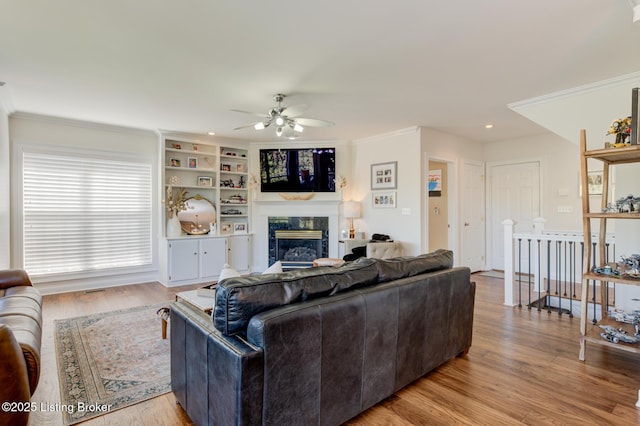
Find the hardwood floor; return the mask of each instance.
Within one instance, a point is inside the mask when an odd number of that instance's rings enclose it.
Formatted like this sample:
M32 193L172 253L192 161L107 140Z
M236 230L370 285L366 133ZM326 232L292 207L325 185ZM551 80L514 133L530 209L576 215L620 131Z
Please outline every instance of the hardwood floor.
M579 319L541 311L515 308L503 306L502 279L475 275L471 278L477 283L473 344L468 355L451 361L350 421L348 425L575 425L601 424L620 425L640 424L640 409L635 407L640 386L640 360L637 356L592 345L587 347L586 362L579 362ZM195 286L168 289L157 283L114 288L92 293L71 293L44 297L44 314L42 376L33 400L52 403L60 401L53 338L53 320L63 318L171 300L176 292L191 289ZM187 425L191 423L170 393L88 421L82 425ZM33 413L30 425L61 425L61 416L57 413Z

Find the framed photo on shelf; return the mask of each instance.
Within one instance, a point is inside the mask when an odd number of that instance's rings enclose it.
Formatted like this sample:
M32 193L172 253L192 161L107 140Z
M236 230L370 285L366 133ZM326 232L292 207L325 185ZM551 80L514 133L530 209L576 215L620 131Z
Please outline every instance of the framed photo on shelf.
M384 189L397 189L397 162L389 162L386 163L371 164L371 190Z
M243 171L244 173L244 165L242 164L237 164L236 167L236 172L242 173Z
M235 223L233 224L234 230L234 234L246 234L247 232L247 224L245 223Z
M196 157L188 157L188 168L198 168L198 158Z
M231 167L230 164L221 164L221 171L231 171Z
M396 208L396 191L382 191L378 192L372 193L372 208Z
M213 180L211 176L199 176L197 182L198 186L208 187L212 187L213 185Z
M169 160L169 165L172 167L181 167L181 160L178 158L171 157Z
M232 232L232 224L230 223L222 223L221 226L220 230L222 234L228 234Z
M601 195L603 194L603 170L597 171L589 171L587 176L588 186L588 193L590 196Z

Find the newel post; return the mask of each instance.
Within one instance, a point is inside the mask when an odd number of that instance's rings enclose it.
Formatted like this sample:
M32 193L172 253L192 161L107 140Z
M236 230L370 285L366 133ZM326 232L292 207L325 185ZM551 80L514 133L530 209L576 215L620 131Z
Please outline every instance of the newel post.
M510 219L506 219L502 222L504 233L504 305L511 306L515 306L516 304L514 290L514 271L515 267L514 244L513 238L515 222Z

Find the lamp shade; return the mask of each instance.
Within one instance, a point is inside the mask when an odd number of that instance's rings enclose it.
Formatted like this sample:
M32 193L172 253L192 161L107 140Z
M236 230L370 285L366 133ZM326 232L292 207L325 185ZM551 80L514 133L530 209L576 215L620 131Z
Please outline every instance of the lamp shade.
M355 201L345 201L343 204L343 214L345 218L359 218L360 216L360 203Z

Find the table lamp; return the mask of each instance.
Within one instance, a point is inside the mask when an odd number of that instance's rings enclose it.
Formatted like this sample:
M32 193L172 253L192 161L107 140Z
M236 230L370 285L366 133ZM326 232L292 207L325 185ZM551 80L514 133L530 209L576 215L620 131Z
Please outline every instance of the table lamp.
M355 239L355 230L353 224L353 218L360 218L360 203L355 201L347 201L343 203L343 214L345 218L350 219L349 239Z

